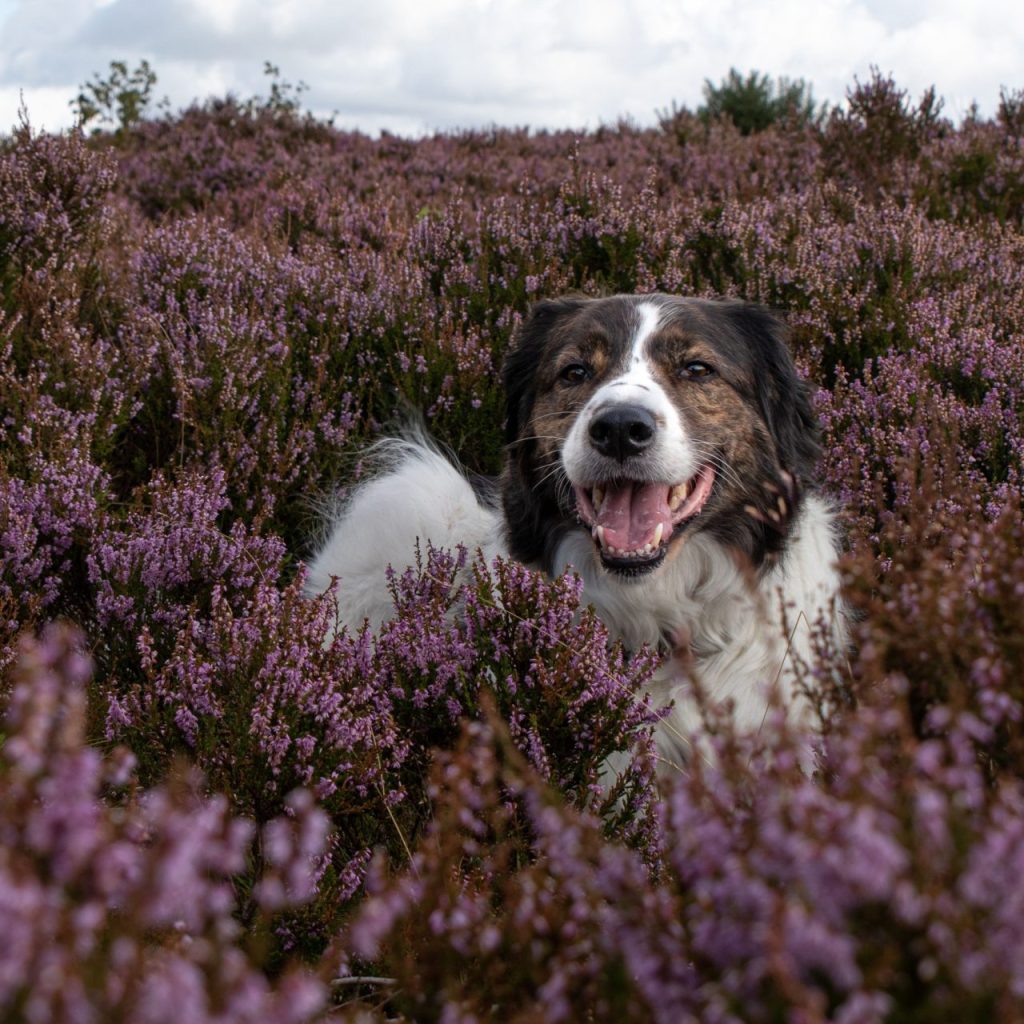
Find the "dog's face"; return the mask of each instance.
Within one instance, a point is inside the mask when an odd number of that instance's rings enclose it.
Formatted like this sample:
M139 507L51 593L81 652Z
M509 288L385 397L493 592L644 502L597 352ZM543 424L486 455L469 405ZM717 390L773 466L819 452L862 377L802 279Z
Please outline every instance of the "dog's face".
M568 529L587 528L604 568L626 578L654 572L697 530L708 530L758 564L781 546L803 482L811 475L817 452L812 411L787 350L783 323L762 307L735 301L687 299L655 295L545 301L533 308L505 364L508 457L503 478L503 498L513 554L525 561L550 561L559 540Z

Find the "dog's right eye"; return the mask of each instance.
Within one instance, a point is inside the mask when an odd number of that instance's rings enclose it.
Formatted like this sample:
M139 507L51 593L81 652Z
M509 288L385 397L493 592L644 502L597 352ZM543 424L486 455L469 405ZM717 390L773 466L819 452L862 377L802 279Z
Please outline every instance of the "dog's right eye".
M574 363L563 368L560 374L560 379L565 382L571 384L580 384L587 380L591 375L590 367L581 363Z

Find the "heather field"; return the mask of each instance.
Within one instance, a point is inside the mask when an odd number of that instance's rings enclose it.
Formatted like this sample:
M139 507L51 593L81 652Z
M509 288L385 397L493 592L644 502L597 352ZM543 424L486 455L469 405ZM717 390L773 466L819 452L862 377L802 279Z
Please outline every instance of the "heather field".
M931 96L916 99L876 73L823 119L782 121L751 133L674 108L649 130L625 123L585 133L492 129L410 140L342 132L279 100L214 102L93 136L40 134L22 122L0 140L0 1019L30 1022L709 1022L976 1022L1024 1020L1024 94L1004 92L997 116L949 122ZM709 709L710 760L659 773L646 752L651 716L638 696L655 655L624 656L584 607L574 577L549 581L511 564L484 565L470 552L431 551L392 580L397 614L378 636L333 634L333 601L302 597L303 571L324 505L360 475L360 450L410 403L475 472L494 473L501 462L500 360L531 300L567 292L658 291L755 299L784 312L822 424L821 484L844 508L846 596L857 613L854 646L802 667L821 725L813 775L779 713L750 738ZM603 762L631 749L631 766L610 792L597 783Z

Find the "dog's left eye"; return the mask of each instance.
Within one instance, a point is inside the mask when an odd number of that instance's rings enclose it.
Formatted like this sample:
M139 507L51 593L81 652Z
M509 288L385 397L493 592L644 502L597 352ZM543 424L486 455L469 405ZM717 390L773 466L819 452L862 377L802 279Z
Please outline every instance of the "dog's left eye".
M567 365L560 373L560 379L571 384L579 384L589 379L591 372L589 367L584 364L578 363Z
M714 376L715 372L714 368L702 361L690 361L683 366L680 375L687 379L705 379Z

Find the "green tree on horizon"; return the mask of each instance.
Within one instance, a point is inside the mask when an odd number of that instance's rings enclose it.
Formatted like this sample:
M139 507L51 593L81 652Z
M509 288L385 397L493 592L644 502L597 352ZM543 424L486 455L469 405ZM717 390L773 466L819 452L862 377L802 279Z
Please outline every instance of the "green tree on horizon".
M819 108L813 97L812 87L802 78L792 79L782 76L773 79L768 74L752 70L744 77L736 68L731 68L727 76L717 86L705 78L703 89L704 102L697 110L698 116L706 125L720 118L729 119L744 136L765 130L779 121L791 120L804 124L818 121L824 116L825 107Z

